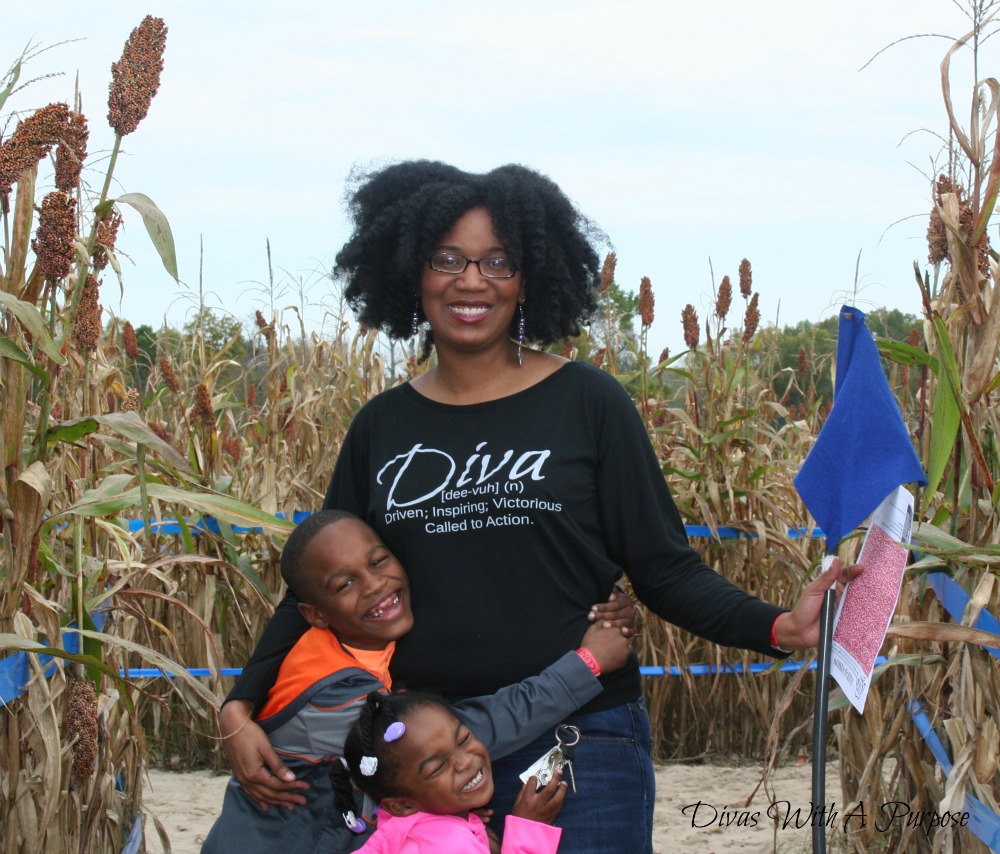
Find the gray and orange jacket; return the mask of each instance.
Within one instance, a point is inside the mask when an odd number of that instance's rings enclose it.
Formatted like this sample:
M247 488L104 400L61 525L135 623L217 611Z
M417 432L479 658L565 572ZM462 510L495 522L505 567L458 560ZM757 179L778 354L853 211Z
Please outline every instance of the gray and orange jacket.
M340 759L346 737L369 691L385 689L389 675L367 669L342 646L331 631L312 628L302 636L285 659L276 682L257 720L281 757L298 778L310 783L306 804L290 810L272 807L263 813L232 778L227 786L222 812L205 841L201 854L275 854L355 851L371 834L351 834L335 806L328 765ZM454 710L485 745L493 758L499 758L532 741L600 693L602 686L575 652L569 652L541 673L487 696L470 698L454 705ZM359 810L373 828L370 809Z

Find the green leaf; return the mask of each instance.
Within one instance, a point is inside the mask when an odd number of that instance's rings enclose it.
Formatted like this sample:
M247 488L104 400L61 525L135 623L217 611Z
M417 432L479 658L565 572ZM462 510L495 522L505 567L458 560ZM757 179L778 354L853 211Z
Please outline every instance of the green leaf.
M932 524L924 522L914 522L912 536L914 541L925 546L946 550L958 550L973 548L963 541Z
M150 648L114 635L83 630L79 632L85 642L89 638L93 638L105 646L116 646L128 652L136 654L155 667L170 673L193 689L201 698L213 706L219 701L199 680L188 673L184 665L172 660Z
M48 388L49 379L45 370L40 366L34 363L27 354L11 341L5 337L0 339L0 357L10 359L21 364L37 378Z
M39 642L25 638L20 635L12 633L0 633L0 651L7 650L15 650L56 657L82 665L88 669L97 670L114 680L119 685L119 692L125 703L129 712L134 713L134 705L128 690L128 685L116 669L100 659L91 655L72 653L58 647L45 646ZM97 634L97 638L106 638L110 636Z
M960 402L956 395L961 389L957 366L946 327L940 317L934 317L933 329L940 354L940 367L944 377L937 383L930 448L930 457L927 469L928 483L925 493L925 502L929 505L939 485L955 446L961 422Z
M34 304L21 300L11 294L0 291L0 306L10 311L22 324L46 355L54 362L59 365L64 364L66 360L60 351L58 346L49 334L41 314Z
M233 525L259 528L282 535L288 535L294 528L294 524L243 502L224 496L187 490L162 484L152 483L147 485L147 496L169 503L185 506ZM48 520L47 525L60 517L71 515L90 517L117 516L127 508L138 504L141 498L138 486L123 491L122 486L133 478L129 475L114 475L104 478L99 488L87 492L74 504Z
M936 373L937 367L937 360L924 350L904 342L879 338L876 342L880 353L896 363L907 365L917 365L931 367Z
M49 443L58 441L71 442L97 430L100 425L136 443L145 445L152 454L178 470L190 472L190 467L185 457L154 433L140 416L134 412L125 412L93 416L64 422L49 431Z
M724 443L727 440L739 435L741 432L740 428L723 432L715 433L706 440L707 445Z
M962 393L961 375L944 320L935 316L933 325L936 339L940 350L940 359L943 372L951 386L956 399L961 399Z
M145 421L136 412L125 412L123 413L112 413L95 417L103 426L137 443L141 443L157 457L177 469L189 471L186 458L153 432Z
M984 397L990 394L997 389L1000 385L1000 372L998 372L992 379L986 387L983 392Z
M6 76L10 78L8 83L0 93L0 112L2 112L3 107L7 99L12 92L19 78L22 65L22 61L29 48L25 48L25 50L22 54L16 61Z
M147 196L141 193L127 193L114 201L128 204L140 213L148 233L161 258L164 267L174 280L179 282L174 241L168 220L152 200Z
M123 510L135 506L139 499L139 488L125 489L126 485L134 480L133 475L119 474L103 477L97 487L84 493L78 501L60 512L49 517L45 524L46 530L67 516L74 515L89 517L107 517L119 515Z
M80 589L75 583L72 587L71 606L71 614L75 616L82 612L82 627L96 633L98 629L85 603L80 607L79 599ZM84 637L82 643L82 649L84 653L98 660L102 660L102 645L92 637ZM93 681L98 692L100 691L100 675L98 671L88 668L88 677ZM68 622L63 628L69 628Z
M943 658L937 654L914 654L895 655L874 668L871 679L872 684L879 680L889 667L902 666L917 667L940 663ZM850 706L850 702L840 689L830 695L829 710L833 711Z
M150 496L168 502L182 504L231 524L242 526L258 526L266 530L283 535L289 535L295 526L291 521L281 519L256 507L229 497L207 493L190 492L182 489L161 484L149 484L148 489Z
M177 521L180 527L185 550L188 554L195 554L197 550L191 528L186 519L182 516L178 516Z
M47 440L50 446L59 442L72 443L97 430L99 426L95 418L82 418L67 422L63 422L58 425L50 427L47 432Z
M240 553L240 547L232 528L228 523L220 521L220 532L226 544L225 549L230 563L254 586L265 601L271 602L271 594L255 569L245 555Z
M936 555L945 557L957 562L967 563L971 562L989 564L997 563L1000 559L1000 545L990 544L969 544L928 523L914 524L913 541L923 550Z
M94 206L94 214L102 218L106 217L110 213L114 206L116 199L107 199L104 201L99 203Z

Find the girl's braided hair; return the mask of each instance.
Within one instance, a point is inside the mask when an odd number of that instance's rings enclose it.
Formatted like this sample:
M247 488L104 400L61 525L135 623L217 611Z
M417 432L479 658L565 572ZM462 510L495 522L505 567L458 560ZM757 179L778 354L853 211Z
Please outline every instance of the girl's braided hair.
M449 706L443 698L427 692L413 691L404 691L387 694L375 691L368 694L366 701L345 742L344 755L350 774L356 786L376 801L401 794L396 789L396 782L401 769L398 754L398 741L385 741L385 734L390 725L398 721L404 721L414 709L429 706L439 706L451 711ZM371 774L362 773L362 759L377 761L375 771Z
M360 798L356 802L354 787L348 771L343 762L335 758L330 764L329 776L334 797L334 804L338 812L343 815L349 829L355 832L362 832L365 827L365 822L360 817L362 812ZM354 819L353 823L348 820L349 816Z
M363 325L379 329L396 339L411 335L414 311L424 320L419 301L421 275L429 255L466 211L483 206L490 214L496 234L502 240L522 273L525 296L526 339L546 346L565 337L578 334L580 325L595 311L600 269L593 243L607 243L606 236L577 210L559 187L546 176L520 165L509 164L481 174L469 173L443 163L422 160L402 162L369 173L355 172L349 180L348 205L354 226L353 234L337 255L334 275L346 284L345 295ZM516 336L517 317L511 323L510 336Z

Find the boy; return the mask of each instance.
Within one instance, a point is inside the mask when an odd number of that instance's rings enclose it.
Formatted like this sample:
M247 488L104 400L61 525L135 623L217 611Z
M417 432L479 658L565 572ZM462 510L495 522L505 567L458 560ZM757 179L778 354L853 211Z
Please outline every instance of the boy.
M203 844L202 854L268 852L352 851L360 847L373 828L372 821L335 811L329 764L340 761L346 736L369 692L392 687L388 667L396 640L413 627L409 583L404 569L367 523L344 511L327 510L311 515L292 532L281 554L281 576L300 601L300 610L311 627L284 660L276 683L256 719L296 778L309 783L304 805L288 810L260 810L233 778L227 786L222 813ZM625 665L629 647L621 632L602 629L599 623L587 630L580 651L570 652L540 674L487 697L474 698L455 705L454 710L493 754L502 755L536 738L602 691L596 675Z

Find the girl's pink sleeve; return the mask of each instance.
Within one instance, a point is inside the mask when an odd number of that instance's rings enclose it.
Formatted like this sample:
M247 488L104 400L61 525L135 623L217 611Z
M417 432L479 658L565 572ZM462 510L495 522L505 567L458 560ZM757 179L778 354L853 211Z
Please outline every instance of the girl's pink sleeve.
M505 820L501 854L556 854L561 834L561 829L547 824L510 815Z

